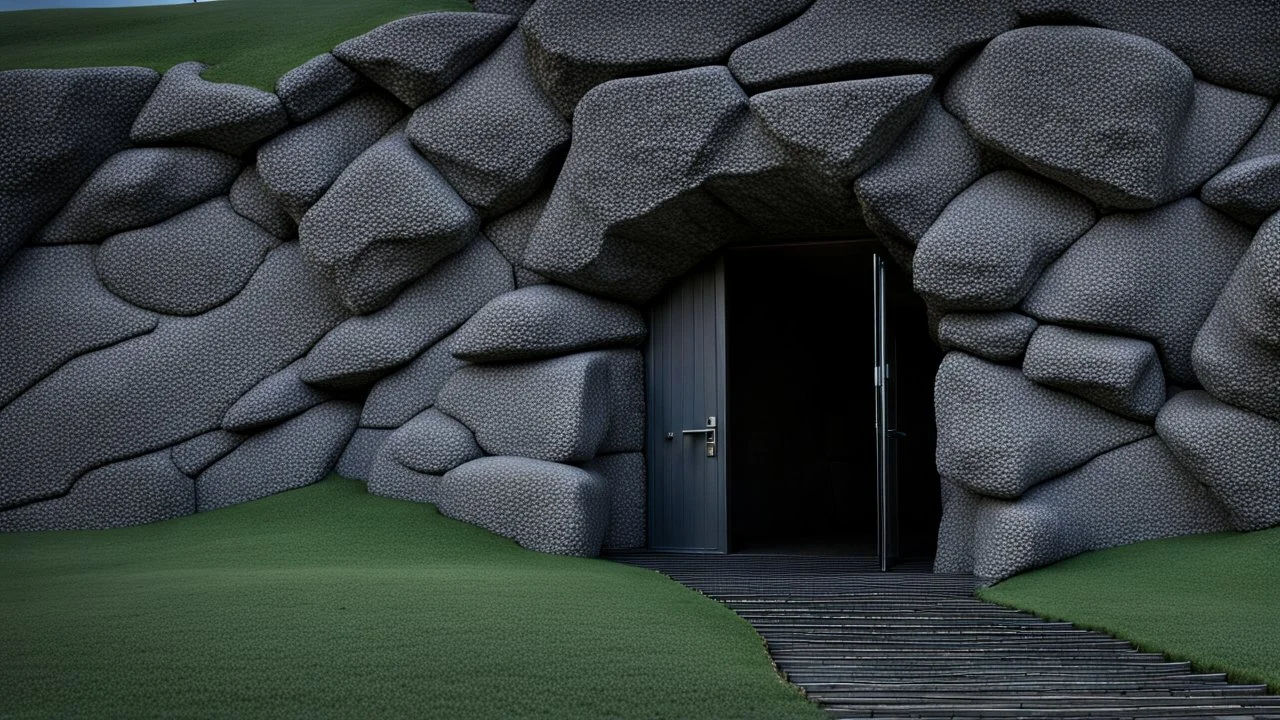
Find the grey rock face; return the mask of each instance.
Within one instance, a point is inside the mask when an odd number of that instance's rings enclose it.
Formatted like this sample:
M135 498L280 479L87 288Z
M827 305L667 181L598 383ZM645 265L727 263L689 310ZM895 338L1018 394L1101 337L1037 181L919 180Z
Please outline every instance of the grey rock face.
M362 85L362 76L330 53L323 53L287 72L277 80L275 91L293 122L301 122L311 119L339 102Z
M431 407L391 434L386 443L387 450L396 461L417 472L439 475L483 455L471 431L456 420Z
M498 296L482 308L457 331L453 346L454 357L470 362L488 362L526 360L606 347L639 345L647 335L644 317L630 306L593 297L562 286L536 285Z
M171 315L193 315L204 312L232 298L245 286L268 252L279 241L256 224L235 213L227 199L217 198L155 226L114 235L102 244L95 261L99 277L107 288L120 297L140 307Z
M516 18L505 15L465 12L434 12L410 16L380 26L365 34L339 44L331 52L340 60L353 67L411 107L417 107L450 85L453 81L497 46L516 24Z
M1010 5L997 2L960 4L939 0L927 0L905 3L892 0L817 0L800 17L769 34L740 46L731 56L727 64L742 85L754 92L790 85L798 85L908 73L937 73L946 69L965 52L1014 27L1018 19Z
M259 173L267 187L296 221L318 200L350 164L387 132L407 111L402 105L386 94L376 90L362 93L344 102L318 117L277 136L264 144L258 151Z
M435 503L437 499L437 491L441 476L420 473L407 467L395 460L385 442L374 454L366 470L367 480L367 491L371 494L394 499L420 503Z
M117 232L152 225L200 203L227 192L240 169L239 159L227 154L203 148L141 148L121 151L104 162L75 194L52 221L37 234L35 242L45 244L95 242Z
M1263 156L1280 154L1280 107L1273 107L1261 126L1232 160L1233 163L1240 163Z
M1015 312L1004 311L987 313L950 313L942 316L938 326L938 341L944 348L960 350L994 362L1009 363L1015 362L1021 358L1038 324L1034 319Z
M441 94L416 109L406 131L413 144L445 177L462 198L488 216L504 213L528 199L547 179L555 161L570 139L570 124L560 116L531 74L522 34L514 33L492 54Z
M1266 99L1196 81L1188 68L1171 51L1142 38L1096 27L1029 27L1008 32L996 38L954 79L946 94L947 105L979 140L1104 205L1130 209L1148 208L1173 200L1198 186L1223 166L1257 128L1268 108ZM1099 119L1105 107L1106 122Z
M609 516L609 490L600 476L576 467L521 457L485 457L470 462L449 472L439 481L437 507L442 514L476 525L512 539L527 549L556 554L594 556L598 554L605 534Z
M492 298L512 289L511 269L490 242L480 238L465 250L448 259L408 288L390 306L371 314L352 318L325 336L303 360L302 379L308 383L332 387L352 387L366 384L415 358L426 348L457 328Z
M193 481L181 473L170 460L168 450L161 451L116 463L91 471L78 480L65 495L0 512L0 532L62 530L107 529L153 522L191 514L196 509Z
M953 351L942 362L935 383L935 401L938 431L937 464L942 478L962 488L988 496L1007 499L1016 498L1035 485L1077 467L1103 453L1152 434L1151 428L1108 412L1078 398L1034 384L1015 368L994 364Z
M627 549L644 547L646 539L646 471L644 454L639 452L602 455L580 466L585 470L600 476L606 483L610 495L608 527L603 543L603 549Z
M734 48L783 24L803 12L810 0L730 0L714 3L691 3L668 0L638 4L617 0L545 0L536 4L521 20L520 29L526 37L535 74L562 114L570 116L581 98L594 87L612 79L706 65L723 64Z
M517 288L549 282L546 278L524 267L524 252L550 197L551 189L547 188L519 207L493 220L485 226L483 232L494 244L512 265L516 276L516 284Z
M415 416L434 404L440 389L452 374L466 363L455 358L452 353L452 334L432 345L411 362L375 383L365 401L361 421L362 426L374 428L398 428Z
M935 307L944 310L1003 310L1015 307L1035 282L1041 271L1093 225L1096 215L1089 201L1056 185L1027 174L1014 171L998 171L982 177L953 200L919 242L913 260L913 288Z
M77 356L152 331L159 321L155 315L122 302L102 287L92 269L92 247L76 246L23 249L0 272L0 368L0 406L4 405L41 379Z
M476 0L473 4L477 12L503 14L518 17L522 16L533 5L533 0Z
M466 246L479 232L479 218L427 161L420 156L403 135L396 134L379 141L347 168L320 201L305 216L299 226L300 243L307 259L319 267L337 286L345 303L355 312L366 313L386 305L405 285L429 271L436 263Z
M159 80L159 74L151 69L130 67L53 70L13 70L0 73L0 265L54 215L101 162L129 145L129 132L135 118Z
M1115 413L1146 422L1154 420L1166 397L1164 378L1155 347L1145 340L1096 333L1050 325L1042 325L1034 333L1027 348L1023 368L1024 375L1037 383L1077 395Z
M232 185L229 195L229 200L234 210L242 216L254 222L278 238L284 240L296 238L296 222L274 196L269 192L257 171L257 166L253 165L246 168Z
M1025 312L1043 322L1096 328L1151 340L1160 352L1162 364L1169 378L1180 384L1196 384L1191 364L1191 350L1195 337L1249 243L1249 231L1195 199L1185 199L1158 209L1141 213L1117 213L1103 218L1046 270L1021 306Z
M235 155L242 153L255 143L284 129L288 123L288 117L282 104L274 94L246 86L205 81L200 75L208 66L197 62L186 62L175 66L166 72L134 122L131 132L132 142L141 145L189 144L201 145Z
M301 378L301 361L297 361L263 380L233 404L222 419L223 430L244 433L270 426L297 415L331 398L328 393L304 383Z
M170 457L175 467L184 474L194 478L215 462L229 453L241 444L248 436L219 429L202 434L172 447L170 451Z
M336 401L317 406L291 420L249 438L230 453L202 472L196 481L196 505L201 512L249 501L319 481L335 466L358 422L359 406L355 403Z
M1280 153L1250 159L1227 167L1208 181L1202 189L1201 197L1204 202L1246 223L1257 224L1280 209Z
M337 464L336 471L341 476L368 482L370 478L370 471L376 455L383 446L393 430L360 427L355 430Z

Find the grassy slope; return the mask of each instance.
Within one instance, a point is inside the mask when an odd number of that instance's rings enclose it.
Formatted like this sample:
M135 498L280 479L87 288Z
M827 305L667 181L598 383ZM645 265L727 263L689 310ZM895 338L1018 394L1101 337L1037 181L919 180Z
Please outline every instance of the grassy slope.
M1269 683L1271 690L1280 693L1280 528L1253 533L1192 536L1155 541L1090 553L1012 578L980 593L984 599L1029 610L1043 616L1066 620L1131 640L1144 649L1162 651L1179 660L1190 660L1200 669L1227 671L1234 681Z
M139 65L164 70L186 60L198 60L213 66L205 75L208 80L243 83L271 90L279 75L341 42L398 17L429 10L471 10L467 0L222 0L206 3L125 8L20 11L0 14L0 69L128 65Z
M728 609L651 572L603 561L537 554L474 527L442 517L432 507L368 496L360 483L334 477L320 484L228 509L146 526L118 530L0 535L0 717L95 716L219 716L628 717L824 717L777 676L757 635Z

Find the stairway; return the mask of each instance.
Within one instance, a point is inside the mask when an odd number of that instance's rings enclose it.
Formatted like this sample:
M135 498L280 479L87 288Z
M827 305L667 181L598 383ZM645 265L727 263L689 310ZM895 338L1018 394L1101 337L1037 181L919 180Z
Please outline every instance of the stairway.
M877 573L874 559L792 555L693 555L634 552L611 555L612 560L656 570L729 606L758 630L780 672L838 718L1245 718L1280 720L1280 696L1266 694L1265 686L1228 684L1221 673L1192 673L1188 662L1169 662L1161 654L1140 652L1125 641L984 602L974 597L975 579L964 575L932 574L926 564L907 564L890 573Z

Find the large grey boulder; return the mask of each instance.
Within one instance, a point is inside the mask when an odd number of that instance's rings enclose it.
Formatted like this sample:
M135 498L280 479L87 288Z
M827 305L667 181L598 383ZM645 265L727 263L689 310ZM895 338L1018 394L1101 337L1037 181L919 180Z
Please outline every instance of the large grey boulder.
M1257 224L1280 209L1280 153L1253 158L1228 166L1208 181L1201 190L1201 198L1204 202L1246 223Z
M513 539L523 547L542 552L593 557L599 553L609 520L609 488L599 475L572 466L521 457L485 457L470 462L447 473L438 483L437 506L441 513Z
M434 167L417 153L402 134L393 134L375 144L347 168L323 197L306 213L299 226L299 238L304 254L336 284L346 305L357 313L367 313L388 304L405 285L426 273L441 260L468 245L479 232L479 216L454 191Z
M330 393L307 384L301 380L301 360L294 362L260 382L231 406L222 419L222 429L242 434L280 423L330 399Z
M423 350L460 326L491 299L514 288L511 269L498 251L485 239L479 238L463 251L446 260L408 288L387 307L373 313L352 318L333 330L311 349L303 361L302 377L305 382L328 387L352 387L367 384L417 357Z
M339 460L335 471L341 476L367 482L370 478L370 472L377 454L384 445L393 430L387 429L358 427L347 444Z
M454 338L453 351L455 357L470 362L518 361L565 354L597 348L640 345L648 334L644 318L634 307L587 295L566 287L551 285L535 285L498 296L483 307L458 330Z
M987 496L1009 499L1018 497L1037 484L1068 471L1108 451L1152 434L1152 428L1113 414L1079 398L1037 385L1015 368L998 365L954 351L945 356L937 375L934 394L937 420L937 465L941 477L957 486Z
M505 42L492 54L437 97L417 108L405 131L417 149L436 166L463 199L489 217L506 212L526 201L547 179L570 138L570 124L560 116L531 74L523 37L519 32L510 34Z
M365 471L367 491L371 494L394 499L420 503L435 503L441 476L418 472L400 463L392 454L388 443L383 443L374 453Z
M244 288L267 254L279 241L256 224L235 213L227 199L223 197L209 201L157 225L112 236L103 243L96 255L95 262L99 277L107 288L120 297L140 307L171 315L196 315L224 303Z
M732 54L727 64L742 85L754 92L790 85L800 85L908 73L942 73L963 54L1018 24L1011 4L1001 2L957 3L946 0L817 0L801 16L769 34L741 45Z
M389 436L384 447L396 461L413 470L421 473L439 475L483 455L471 431L463 424L434 408L430 408L412 419Z
M372 90L357 95L310 121L286 131L265 143L258 151L258 171L266 186L294 219L298 220L326 191L350 164L387 132L406 112L404 106L383 92Z
M978 140L1009 155L1034 170L1059 181L1101 204L1130 209L1147 208L1166 203L1193 190L1225 165L1259 125L1269 106L1268 99L1200 82L1177 56L1162 46L1139 37L1100 28L1040 26L1012 30L992 40L977 57L956 76L946 92L946 103Z
M133 123L131 138L134 143L144 145L196 144L238 155L260 140L275 134L287 126L288 117L279 99L272 93L246 86L206 81L200 75L208 66L198 62L186 62L175 66L166 72Z
M257 499L320 481L333 469L356 427L360 407L353 402L335 401L317 406L286 422L251 437L200 474L196 481L196 509L202 512Z
M229 199L233 209L242 216L254 222L278 238L284 240L296 238L296 222L264 184L255 165L251 165L242 172L230 188Z
M937 335L939 344L945 349L956 349L994 362L1011 363L1021 358L1038 324L1034 319L1015 312L1001 311L1002 312L949 313L942 316L938 325Z
M121 151L105 161L66 204L55 218L38 233L33 242L44 244L96 242L114 233L155 224L191 207L227 192L240 170L239 160L227 154L204 148L139 148Z
M1190 198L1147 212L1106 215L1046 270L1022 304L1023 311L1043 322L1095 328L1148 339L1158 348L1166 375L1183 386L1197 383L1191 362L1191 346L1250 241L1248 230L1195 199Z
M454 357L452 351L453 335L449 335L429 347L411 362L376 382L370 390L363 407L361 426L373 428L398 428L435 403L439 391L451 375L466 363Z
M0 266L61 208L88 176L108 157L129 146L130 127L161 77L152 69L133 67L92 68L49 70L13 70L0 73Z
M1092 226L1097 216L1090 202L1058 185L1021 172L1004 170L985 175L955 198L920 240L913 258L913 288L934 307L943 310L1004 310L1013 308L1024 297L1044 269Z
M197 436L172 447L170 451L170 457L174 465L184 474L194 478L215 462L232 451L247 439L247 435L217 429Z
M0 369L0 406L4 405L75 357L152 331L159 323L156 315L125 303L104 289L92 269L93 248L82 245L60 247L25 248L0 270Z
M638 452L601 455L581 465L584 470L600 476L608 487L610 501L608 526L602 547L609 550L643 548L646 542L646 470L644 454Z
M493 220L484 226L483 232L514 267L517 288L549 282L546 278L524 267L524 252L551 195L551 188L547 187L521 206Z
M195 511L195 493L193 480L181 473L170 460L168 450L163 450L112 464L89 472L75 482L66 494L0 512L0 532L106 529L149 523L191 514Z
M541 0L524 15L519 27L527 40L534 73L563 115L573 114L580 99L594 87L612 79L724 63L736 47L783 24L800 14L811 0L726 0L710 3L669 0L639 4L622 0Z
M275 91L293 122L305 122L333 106L363 85L363 77L357 72L330 53L325 52L285 73L277 80Z
M1090 332L1051 325L1042 325L1032 335L1022 367L1025 375L1037 383L1075 394L1105 409L1137 420L1151 422L1166 400L1165 381L1155 347L1145 340Z
M417 107L446 88L460 75L494 49L515 26L517 19L507 15L467 12L432 12L415 15L390 22L340 44L332 50L334 56L359 71L411 107Z

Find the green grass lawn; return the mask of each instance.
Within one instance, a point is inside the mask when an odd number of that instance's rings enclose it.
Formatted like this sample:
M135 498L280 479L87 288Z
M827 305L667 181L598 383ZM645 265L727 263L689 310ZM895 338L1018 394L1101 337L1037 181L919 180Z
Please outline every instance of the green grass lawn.
M0 535L0 717L437 717L820 718L825 716L775 673L760 638L730 610L653 572L604 561L538 554L480 529L442 517L432 507L370 496L361 483L334 477L315 485L236 507L145 526L113 530Z
M1273 692L1280 692L1280 527L1255 533L1202 535L1147 542L1085 554L1051 566L1020 575L979 592L984 599L1028 610L1051 619L1062 619L1128 639L1144 649L1163 652L1178 660L1190 660L1201 670L1226 671L1233 681L1267 683Z
M221 0L217 2L142 7L19 11L0 14L0 69L138 65L164 70L182 61L197 60L213 66L203 76L209 80L247 84L270 90L281 74L341 42L391 20L419 12L437 10L471 10L467 0Z

